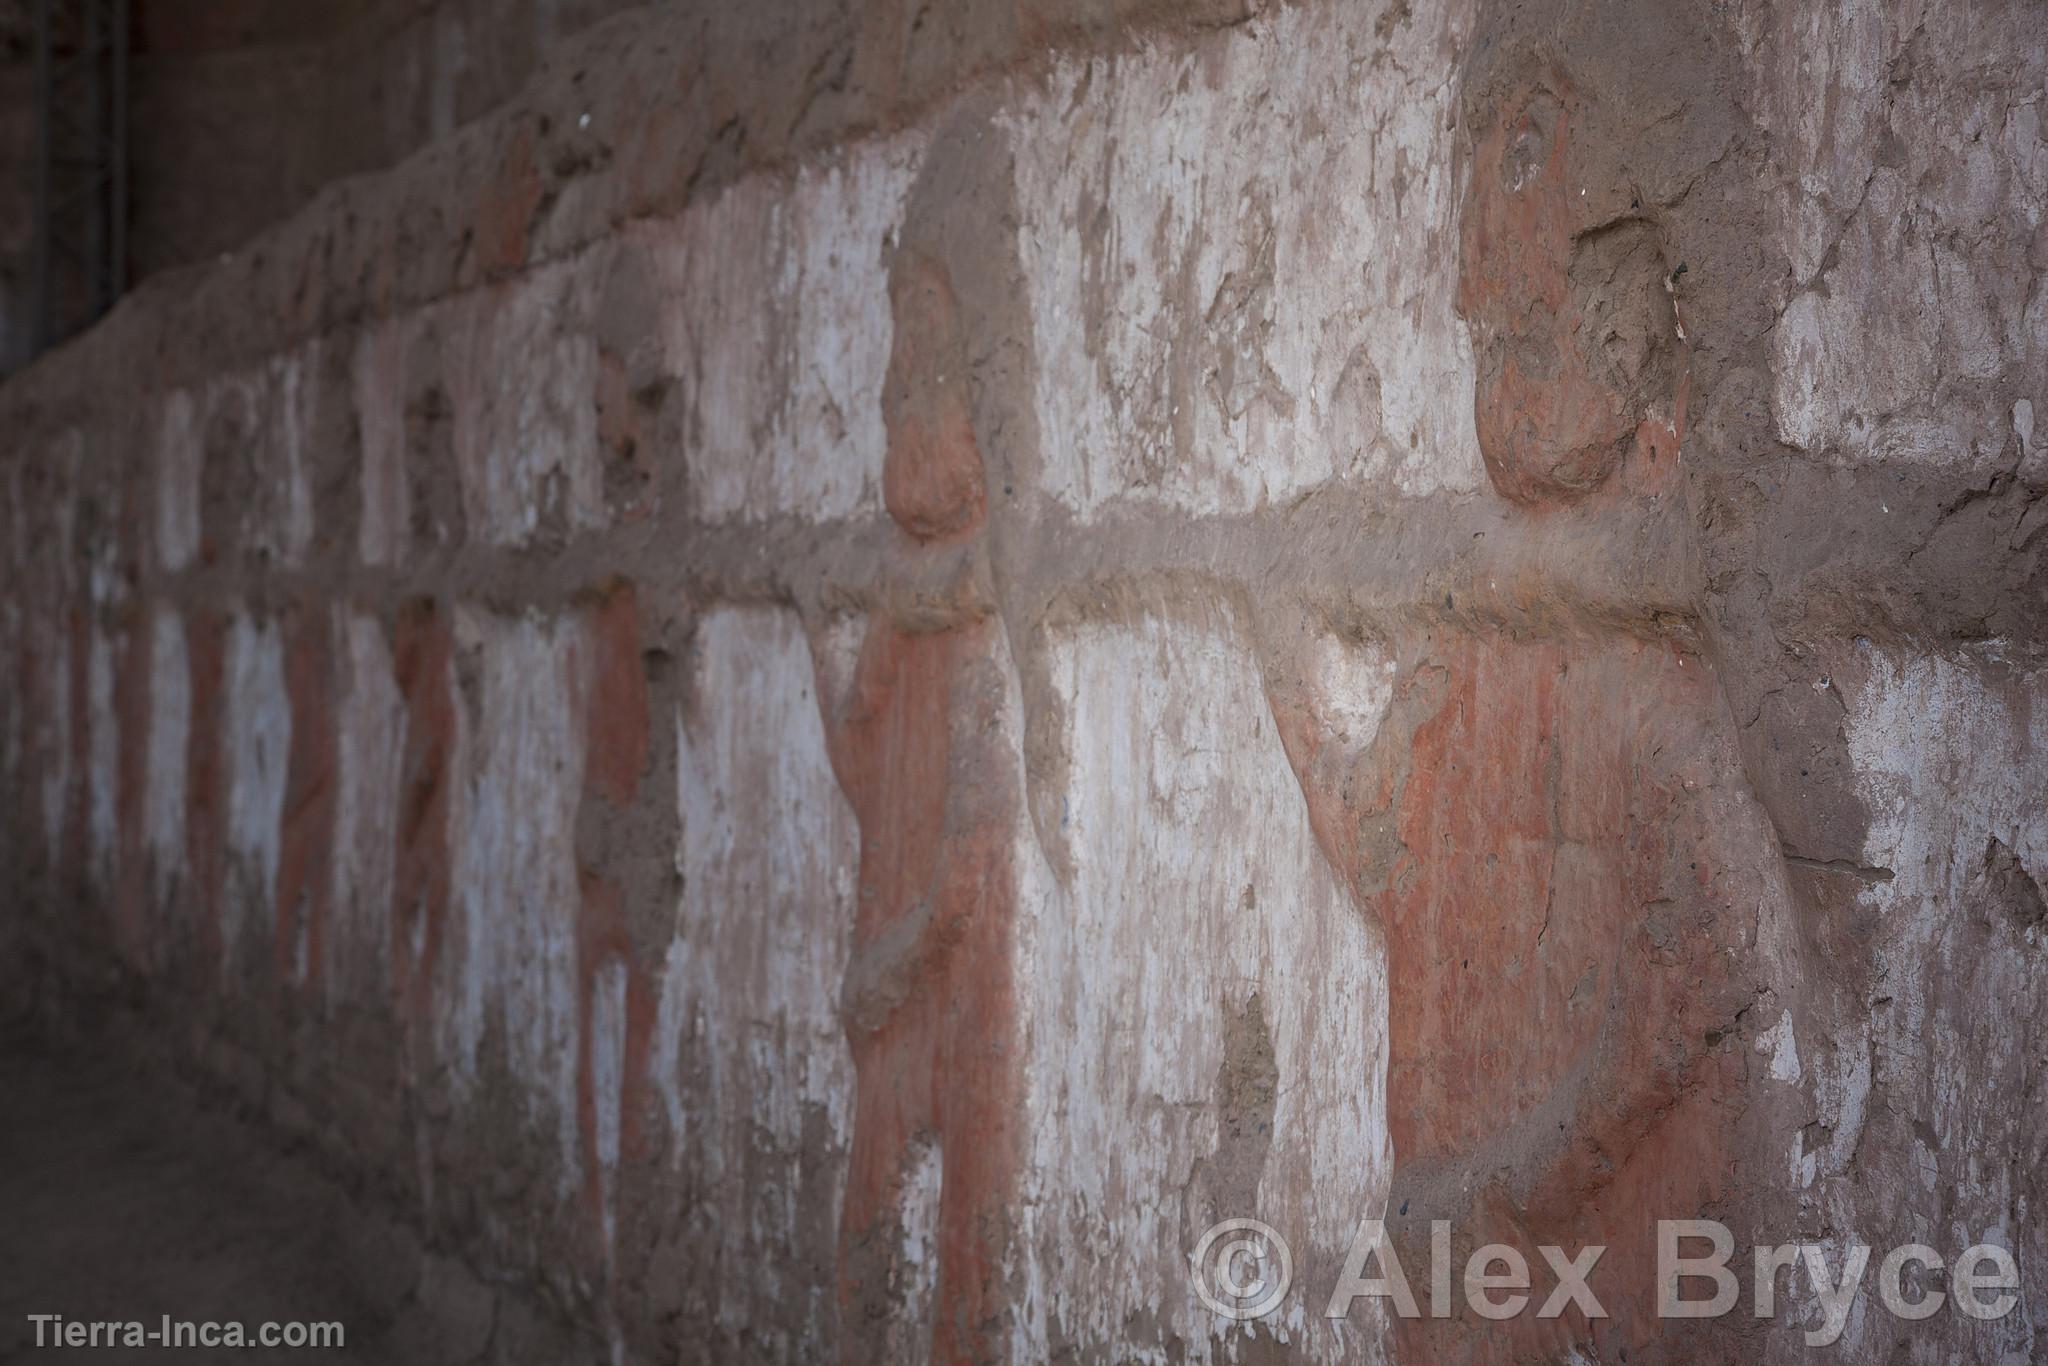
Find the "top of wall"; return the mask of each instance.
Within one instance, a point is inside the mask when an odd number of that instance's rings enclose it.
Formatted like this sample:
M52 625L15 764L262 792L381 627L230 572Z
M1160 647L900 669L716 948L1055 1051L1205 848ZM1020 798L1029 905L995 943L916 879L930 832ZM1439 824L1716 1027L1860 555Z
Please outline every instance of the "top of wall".
M480 34L512 7L531 20L548 10L554 32L583 31L531 50L531 76L513 97L471 118L468 96L434 117L438 135L389 168L327 180L299 207L239 245L215 245L191 266L146 277L101 325L78 337L0 387L0 406L45 422L74 422L91 412L100 376L113 372L155 389L251 360L330 329L407 310L571 252L630 219L666 214L752 170L789 166L853 138L894 130L989 73L1043 65L1073 48L1121 48L1153 38L1168 24L1149 0L1048 0L1029 6L973 4L937 20L904 3L866 6L856 15L819 0L770 13L698 0L618 11L617 0L395 0L327 41L331 48L363 41L376 25L463 22ZM1170 27L1191 31L1235 24L1251 16L1251 0L1208 0L1173 10ZM195 62L248 63L249 49L232 47L195 54ZM302 60L320 45L284 44ZM189 36L241 32L231 23ZM487 101L491 81L479 82L474 102Z

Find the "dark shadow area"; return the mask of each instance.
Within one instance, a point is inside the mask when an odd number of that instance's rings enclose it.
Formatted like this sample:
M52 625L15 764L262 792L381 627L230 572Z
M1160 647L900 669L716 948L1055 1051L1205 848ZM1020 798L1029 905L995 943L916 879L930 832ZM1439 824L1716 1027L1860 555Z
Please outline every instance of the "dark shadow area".
M0 1364L60 1362L320 1363L331 1366L439 1366L468 1361L565 1363L593 1358L593 1348L571 1342L542 1317L508 1307L506 1297L420 1249L411 1236L357 1203L302 1155L281 1154L250 1126L221 1109L199 1105L180 1084L135 1072L93 1051L51 1048L16 1028L0 1035L0 1328ZM340 1348L106 1346L116 1330L101 1328L97 1347L37 1346L35 1314L64 1320L46 1335L79 1323L139 1323L144 1334L180 1324L238 1324L252 1340L263 1324L341 1324Z

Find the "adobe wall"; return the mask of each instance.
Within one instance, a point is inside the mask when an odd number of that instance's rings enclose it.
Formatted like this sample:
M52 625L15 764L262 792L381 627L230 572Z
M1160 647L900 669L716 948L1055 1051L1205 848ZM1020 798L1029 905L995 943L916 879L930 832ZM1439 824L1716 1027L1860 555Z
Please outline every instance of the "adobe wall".
M58 1025L94 1019L217 1077L491 1275L529 1278L635 1358L1240 1360L1797 1359L1800 1319L1659 1320L1650 1276L1658 1218L1717 1217L1743 1241L2012 1246L2024 1279L2013 1314L1901 1324L1870 1302L1843 1330L1845 1359L2030 1358L2048 1307L2040 1190L2048 790L2042 599L2048 472L2031 416L2048 394L2046 43L2026 4L1664 7L1468 1L1110 10L1074 5L871 8L759 38L768 18L631 11L558 48L519 99L379 176L337 183L246 251L145 286L98 329L0 388L8 497L4 761L10 988ZM1410 1268L1447 1218L1458 1246L1543 1244L1603 1243L1600 1320L1322 1314L1363 1217L1383 1217ZM1232 1324L1194 1298L1186 1259L1206 1227L1242 1214L1289 1238L1297 1288L1275 1320Z

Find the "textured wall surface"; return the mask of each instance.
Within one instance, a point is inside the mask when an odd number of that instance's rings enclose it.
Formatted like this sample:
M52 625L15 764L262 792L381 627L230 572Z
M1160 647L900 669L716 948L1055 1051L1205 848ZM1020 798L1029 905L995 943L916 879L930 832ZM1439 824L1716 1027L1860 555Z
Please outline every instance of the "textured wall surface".
M1749 1243L1853 1246L2009 1247L2022 1273L2010 1314L1897 1320L1869 1292L1839 1328L1844 1360L2025 1362L2048 1352L2047 1099L2048 471L2032 415L2048 398L2048 32L2026 0L1653 6L1464 0L990 4L629 12L558 48L520 98L377 177L340 183L233 259L158 279L89 335L0 388L5 477L5 981L53 1023L93 1018L213 1076L492 1278L532 1283L634 1360L1795 1361L1822 1312L1809 1282L1783 1272L1775 1318L1750 1313ZM1374 1301L1323 1314L1364 1218L1380 1219L1421 1292L1436 1219L1472 1247L1551 1245L1607 1244L1594 1281L1604 1316L1401 1318ZM1289 1239L1297 1287L1271 1319L1235 1323L1195 1297L1187 1257L1206 1227L1257 1216ZM1657 1316L1656 1220L1698 1217L1734 1230L1745 1300L1721 1320Z

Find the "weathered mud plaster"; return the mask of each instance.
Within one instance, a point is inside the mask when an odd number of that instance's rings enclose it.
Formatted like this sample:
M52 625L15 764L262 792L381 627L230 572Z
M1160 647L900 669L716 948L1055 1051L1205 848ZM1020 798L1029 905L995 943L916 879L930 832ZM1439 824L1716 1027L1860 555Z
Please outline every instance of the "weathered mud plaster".
M1662 1322L1649 1278L1658 1218L1723 1217L1744 1241L2010 1243L2023 1259L2022 1306L1999 1323L1852 1317L1844 1352L1934 1360L2039 1356L2043 1106L2025 1044L2041 1023L2044 614L2043 32L2026 3L1656 6L1550 0L1034 5L945 13L649 7L566 49L521 101L384 176L345 184L248 252L143 290L101 327L3 388L6 871L20 890L0 951L37 1000L208 1072L501 1284L539 1287L629 1361L705 1353L747 1360L1801 1360L1810 1292L1788 1286L1779 1321ZM1600 1320L1321 1318L1345 1249L1368 1214L1419 1267L1439 1217L1474 1244L1603 1243ZM1273 1320L1241 1326L1202 1308L1185 1260L1212 1221L1259 1216L1290 1238L1298 1286Z
M90 755L86 778L86 798L89 876L101 896L112 895L119 833L118 816L121 740L115 697L115 644L104 627L92 630L88 668L87 744Z
M384 321L365 329L357 341L351 364L352 397L359 442L357 557L364 565L395 565L402 559L411 516L405 473L406 415L408 389L406 365L409 327L399 321Z
M2042 1197L2043 1142L2028 1094L2029 1051L2043 1016L2038 983L2048 910L2042 890L2048 867L2048 720L2040 709L2043 675L1993 647L1926 657L1898 657L1865 645L1844 661L1850 704L1846 736L1871 818L1853 902L1875 952L1867 988L1845 1019L1812 1021L1803 1076L1807 1124L1791 1132L1786 1158L1799 1206L1833 1237L1876 1244L1903 1235L1955 1250L1985 1241L2009 1247L2027 1267L2048 1255L2048 1236L2032 1213ZM2041 1291L2023 1286L2020 1306L2008 1319L1962 1333L1955 1324L1931 1324L1926 1350L2024 1358L2033 1351L2042 1320ZM1879 1314L1851 1319L1839 1349L1852 1355L1879 1353L1897 1330Z
M529 541L546 529L556 537L602 525L604 514L595 436L596 347L588 333L589 285L583 273L567 267L541 270L505 286L478 292L454 303L436 318L447 345L454 458L460 471L463 521L472 537L512 546ZM380 524L394 510L390 493L381 493L365 524ZM390 535L371 533L381 543Z
M39 798L42 827L48 857L53 863L61 859L66 811L70 789L73 714L70 703L70 655L59 632L47 629L40 653L46 662L38 677L44 708L38 735L41 778Z
M144 806L144 848L150 864L151 901L160 908L168 904L186 864L187 763L191 709L191 675L182 620L174 610L159 607L153 615L149 638L150 710L148 732L148 761Z
M1045 489L1084 518L1125 499L1165 504L1190 514L1249 511L1342 479L1368 481L1407 496L1472 489L1480 480L1473 435L1471 351L1445 266L1454 256L1453 72L1442 60L1470 31L1469 5L1431 4L1392 20L1368 5L1288 8L1226 41L1060 63L1042 90L999 117L1017 152L1018 246L1031 297Z
M198 554L200 535L200 476L202 461L201 439L193 396L187 389L172 390L162 401L158 439L153 463L156 474L155 544L159 565L169 572L189 567Z
M756 519L780 513L827 519L878 509L885 439L880 402L892 336L885 254L916 168L923 137L905 135L856 146L841 158L797 172L793 186L770 176L752 177L685 212L654 249L664 291L663 330L669 356L694 418L683 450L698 516L716 519Z
M2033 285L2038 230L2048 212L2048 171L2042 164L2042 110L2030 94L2048 74L2043 52L1997 10L1975 15L1952 7L1861 0L1845 6L1756 10L1742 15L1736 28L1760 95L1759 120L1772 135L1769 163L1780 246L1790 266L1773 335L1773 404L1779 437L1788 445L1839 461L1878 457L1978 474L1998 466L2008 444L2003 421L2013 395L1998 381L2017 363L2033 399L2048 379L2048 311ZM1925 75L2000 68L2001 80L1972 88Z
M405 732L403 701L397 687L390 648L379 621L339 610L333 619L338 664L338 728L331 901L333 909L325 987L331 1001L361 999L388 985L393 951L392 911Z
M219 909L226 971L234 972L244 965L248 956L270 952L276 927L276 884L292 722L281 637L275 623L237 614L228 628L225 676L227 722L220 729L226 789L225 872Z
M1243 631L1224 608L1192 619L1085 626L1054 643L1054 678L1069 701L1071 766L1061 816L1069 830L1073 877L1028 899L1017 972L1026 1043L1028 1263L1021 1319L1033 1348L1101 1347L1116 1356L1161 1353L1174 1341L1201 1360L1229 1360L1257 1339L1282 1339L1307 1360L1374 1359L1386 1349L1386 1322L1364 1303L1356 1320L1324 1320L1305 1300L1276 1323L1236 1326L1211 1314L1180 1281L1193 1243L1213 1222L1251 1208L1290 1237L1300 1275L1332 1283L1361 1218L1383 1216L1394 1154L1388 1127L1386 947L1377 927L1358 913L1317 847Z
M487 1068L499 1069L518 1095L523 1125L553 1146L562 1189L573 1190L589 1157L579 1146L576 1103L578 1000L575 937L577 882L573 835L584 754L579 622L463 611L454 622L458 677L468 716L454 802L450 922L440 964L449 977L437 1029L440 1052L454 1072L458 1093L474 1092Z
M855 1074L838 1005L846 969L859 862L857 826L832 772L802 621L784 609L718 609L695 628L689 698L676 726L681 894L665 956L651 1068L669 1127L665 1159L697 1194L677 1237L704 1268L682 1295L684 1312L718 1341L756 1342L774 1358L806 1358L837 1343L840 1314L834 1266L853 1120Z

